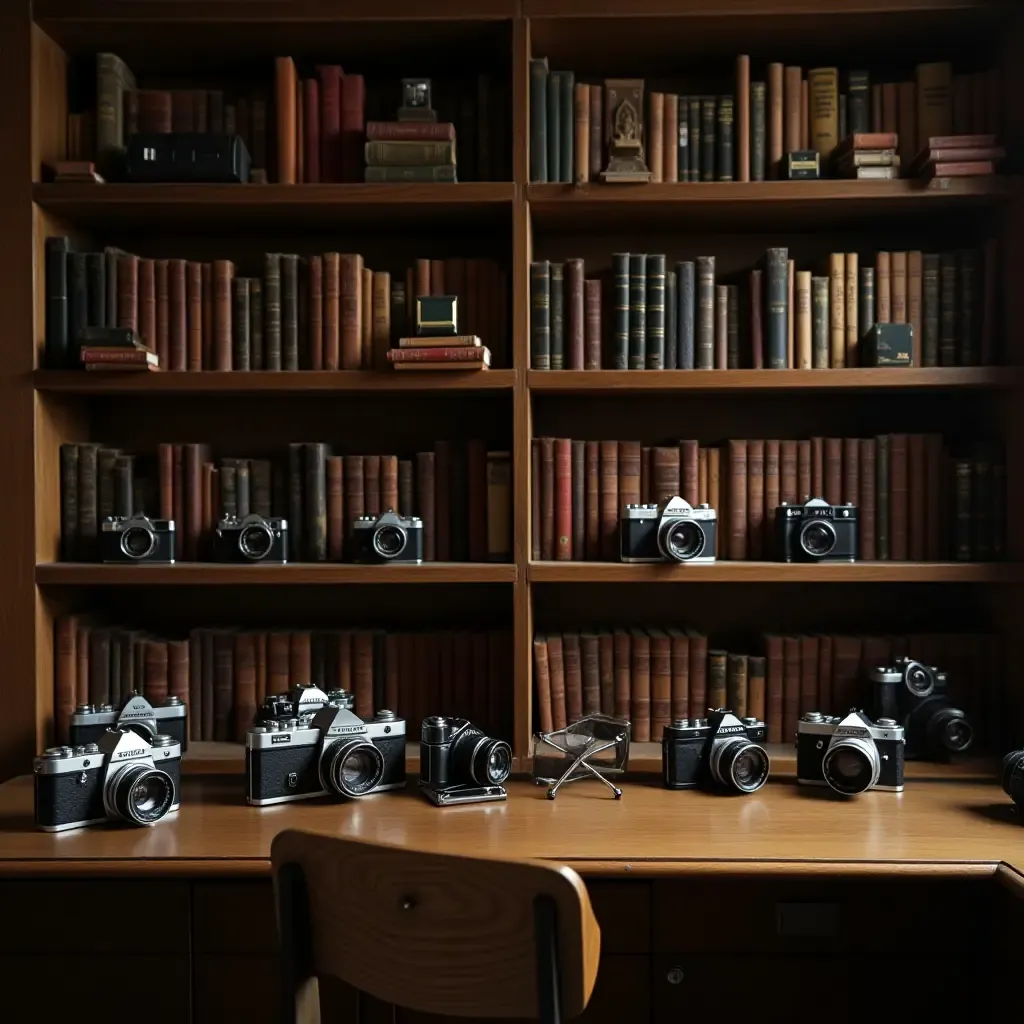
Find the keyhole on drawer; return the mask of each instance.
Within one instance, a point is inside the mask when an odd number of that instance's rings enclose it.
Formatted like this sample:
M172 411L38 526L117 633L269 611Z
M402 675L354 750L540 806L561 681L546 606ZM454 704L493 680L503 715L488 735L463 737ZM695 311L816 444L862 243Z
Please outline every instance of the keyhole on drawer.
M678 985L682 983L685 977L683 969L678 966L672 966L667 973L667 981L672 985Z

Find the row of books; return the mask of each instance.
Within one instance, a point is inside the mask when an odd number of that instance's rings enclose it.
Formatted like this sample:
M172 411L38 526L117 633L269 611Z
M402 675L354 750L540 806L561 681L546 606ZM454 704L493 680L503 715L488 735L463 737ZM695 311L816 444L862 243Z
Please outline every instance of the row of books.
M426 561L506 561L511 559L511 465L508 451L488 451L482 439L465 442L437 441L432 449L403 460L394 455L332 455L327 443L289 444L286 459L215 458L204 444L160 444L154 456L138 455L100 444L65 444L61 446L61 553L64 561L92 561L98 558L98 525L105 517L138 514L175 521L178 560L195 561L210 557L212 535L221 516L255 514L286 518L290 561L335 561L352 556L351 526L360 515L378 515L389 509L423 520L423 556Z
M708 636L689 628L614 629L534 635L533 656L537 727L543 732L560 729L586 714L599 712L630 719L632 740L661 742L663 728L675 720L706 717L707 708L727 707L740 717L751 716L766 722L769 743L794 743L799 716L812 710L837 715L855 707L871 708L870 671L905 656L942 668L948 674L951 699L993 730L999 727L998 711L1002 679L1001 638L996 634L940 633L905 635L782 635L766 632L752 646L761 653L753 655L712 648Z
M636 441L585 441L562 438L534 438L532 450L532 557L536 560L619 561L619 518L626 504L662 502L677 494L694 506L705 502L717 511L716 558L735 560L775 560L775 508L819 497L834 505L850 503L858 507L858 556L860 560L925 561L983 561L1003 559L1006 551L1006 469L997 446L980 445L974 454L952 457L939 434L892 434L869 438L813 438L805 440L730 440L719 446L702 447L696 439L651 448Z
M989 365L996 362L998 245L991 240L982 251L966 249L941 253L879 252L865 259L856 253L832 253L820 275L799 268L785 248L769 248L759 266L738 278L731 274L720 284L714 255L678 262L670 270L665 254L614 253L610 274L587 279L583 259L531 263L531 368L536 369L733 369L744 368L797 369L840 368L871 364L871 355L861 353L862 339L875 324L910 324L913 328L913 366ZM611 316L603 323L602 283L606 289Z
M506 273L494 260L473 258L419 259L399 273L370 270L360 254L263 254L261 275L243 276L229 259L207 262L140 257L113 247L94 253L75 252L65 235L46 238L46 365L54 369L78 365L77 348L84 327L118 326L134 329L165 370L326 370L385 369L387 350L415 332L415 300L419 296L453 294L459 298L459 332L484 338L498 366L508 357L508 291ZM113 365L123 365L125 356L118 351L110 356Z
M634 112L646 121L643 137L645 159L653 182L761 181L783 177L784 154L813 150L820 155L823 173L831 169L838 176L848 176L850 169L828 163L841 142L855 133L884 133L894 138L897 159L892 176L909 173L919 150L932 139L960 135L1000 135L1002 112L1001 80L997 69L954 75L951 62L918 64L911 80L874 82L869 71L825 67L808 70L769 62L760 81L752 81L750 56L737 57L734 81L714 95L650 91L645 110ZM605 109L609 98L607 86L577 83L572 71L551 71L545 57L530 60L530 177L533 182L581 182L597 180L604 167L612 112Z
M56 738L63 743L76 704L118 704L135 690L155 704L175 695L187 705L190 740L241 742L265 696L287 692L291 687L308 685L349 691L355 697L355 713L366 718L386 708L406 718L408 740L418 742L420 720L432 713L467 717L491 736L510 737L512 708L511 635L502 631L386 632L382 630L322 629L289 629L257 630L194 628L183 638L167 639L162 634L104 622L88 615L59 616L54 625L54 698Z

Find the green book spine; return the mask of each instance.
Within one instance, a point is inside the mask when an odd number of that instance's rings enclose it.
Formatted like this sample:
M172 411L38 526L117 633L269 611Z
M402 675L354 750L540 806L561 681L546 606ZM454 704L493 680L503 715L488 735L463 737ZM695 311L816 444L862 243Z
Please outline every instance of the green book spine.
M548 63L546 58L535 58L530 60L530 178L532 182L545 183L549 180L547 161L547 97Z
M889 560L889 506L890 484L889 476L890 458L890 435L881 435L876 438L876 487L875 491L876 511L876 560Z
M531 294L531 368L537 370L551 370L550 353L551 332L550 327L550 265L548 261L539 261L531 264L530 286Z
M405 182L420 183L424 182L437 183L455 183L457 179L457 168L453 165L437 165L435 166L413 166L365 167L364 172L364 181L370 183L384 183Z
M626 253L615 253L612 258L613 279L612 286L612 318L611 355L612 369L623 370L628 368L628 358L630 331L630 255Z
M760 82L751 82L751 181L765 181L766 151L766 83Z
M550 370L561 370L565 368L564 352L565 322L564 279L564 263L550 263Z
M666 258L664 254L652 254L647 257L646 303L645 322L645 352L647 369L663 369L665 365L665 312L666 290L665 280Z
M628 368L632 370L641 370L645 368L646 337L646 254L630 254L629 293L629 337Z
M786 369L788 365L788 248L768 248L766 255L766 270L765 277L766 297L765 362L768 369Z

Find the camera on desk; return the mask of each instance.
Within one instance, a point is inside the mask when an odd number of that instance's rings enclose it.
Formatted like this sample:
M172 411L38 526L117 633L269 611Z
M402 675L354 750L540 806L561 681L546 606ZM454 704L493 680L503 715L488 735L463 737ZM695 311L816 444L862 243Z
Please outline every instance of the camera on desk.
M717 525L717 512L705 503L694 507L679 496L673 496L661 506L654 504L627 504L620 520L620 557L622 562L635 563L669 562L706 564L715 561L715 540Z
M783 504L777 507L775 516L777 560L787 562L854 562L858 556L858 508L850 504L833 506L821 498L813 498L802 504Z
M161 703L155 705L137 692L132 692L117 709L113 704L79 704L70 719L69 744L74 747L97 742L110 729L130 729L148 741L161 734L171 736L180 746L182 751L187 750L188 740L187 706L178 696L169 696Z
M138 826L151 826L179 807L181 746L170 736L158 734L149 741L128 728L106 730L96 743L49 748L34 761L35 802L35 822L42 831L60 832L108 821L116 821Z
M902 792L904 781L904 729L893 719L881 718L873 723L862 711L853 710L844 717L831 717L814 711L801 716L797 732L797 778L799 783L809 785L827 785L840 794L850 796L874 789Z
M709 710L707 719L677 720L664 729L662 741L663 773L665 787L672 789L702 788L742 794L751 793L762 787L769 775L770 759L762 744L766 734L765 724L754 717L739 718L726 709Z
M175 520L152 519L140 513L129 517L108 517L103 520L100 530L100 560L105 563L130 563L135 562L158 563L175 563L176 540Z
M430 716L423 720L421 727L420 760L420 788L424 795L438 807L506 799L504 784L511 772L512 762L511 748L507 742L489 737L465 719Z
M354 553L354 560L358 563L380 564L390 562L420 564L423 559L423 522L417 517L403 517L390 508L378 516L366 515L358 517L354 524L352 533Z
M891 666L878 667L870 671L876 714L900 722L905 732L905 755L906 759L948 760L951 756L966 752L972 743L974 730L964 711L954 706L947 695L948 682L946 674L935 668L905 657L895 661Z
M294 687L285 693L266 695L254 718L254 725L262 725L271 721L287 721L292 718L310 717L326 705L330 705L352 710L355 703L354 696L347 691L340 689L325 691L315 686L309 685Z
M255 805L268 805L327 795L355 799L384 790L403 788L406 782L406 722L392 712L382 710L370 719L360 718L347 708L328 703L313 715L281 720L267 720L249 730L246 736L246 778L248 803Z
M251 514L241 518L230 515L222 517L218 523L214 536L214 561L226 563L261 563L282 564L288 562L288 524L286 519L278 517L267 517Z

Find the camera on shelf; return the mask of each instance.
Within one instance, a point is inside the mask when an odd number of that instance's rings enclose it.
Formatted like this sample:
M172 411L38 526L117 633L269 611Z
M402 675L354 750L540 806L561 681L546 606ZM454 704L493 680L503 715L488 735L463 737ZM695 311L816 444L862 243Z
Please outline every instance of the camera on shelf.
M244 517L224 516L219 520L214 537L214 559L219 562L251 563L258 562L282 564L288 561L288 521L279 517L267 517L251 514Z
M423 522L417 517L405 517L398 515L392 508L377 517L366 515L358 517L353 526L354 558L357 563L376 563L395 562L420 564L423 559Z
M817 712L809 712L800 718L797 733L797 776L799 784L827 785L841 795L854 795L873 789L902 792L904 780L904 730L891 718L881 718L873 723L862 711L853 710L844 717L830 717Z
M100 557L102 562L111 563L145 562L152 563L174 563L176 547L175 540L176 533L174 520L153 519L140 514L128 517L107 517L102 521L100 533Z
M512 762L511 748L507 742L489 737L465 719L431 716L424 718L421 728L420 763L420 788L424 795L438 807L506 799L504 784L511 772Z
M777 507L775 516L777 560L789 562L854 562L858 556L858 508L850 504L832 506L822 498L813 498L802 504L783 504Z
M112 704L79 704L70 719L69 744L74 747L97 742L111 728L130 729L148 741L161 734L171 736L185 752L188 745L188 722L186 705L178 696L169 696L162 703L155 705L135 691L123 700L119 709Z
M948 680L946 674L937 669L905 657L888 666L874 668L870 673L874 694L874 707L877 715L896 720L902 725L905 733L905 757L909 759L948 760L950 756L965 753L973 742L974 730L964 711L953 706L947 695Z
M359 718L349 708L327 704L311 716L294 717L286 720L268 720L251 728L246 735L246 782L248 803L255 805L269 805L326 795L350 798L360 798L379 791L404 788L406 780L406 722L390 711L382 710L370 719Z
M270 721L287 721L288 719L311 716L327 704L352 711L355 702L352 694L342 689L325 691L315 686L295 686L285 693L266 695L254 718L254 725L260 725Z
M1001 767L1001 781L1004 791L1013 801L1018 808L1024 808L1024 750L1014 750L1004 756Z
M769 757L762 744L767 731L764 722L752 717L739 718L727 709L709 710L707 719L677 720L664 728L662 742L664 786L671 789L701 788L742 794L751 793L761 788L768 778L770 767Z
M715 560L715 540L717 524L717 512L705 503L693 507L678 495L669 499L661 506L654 504L626 504L620 523L620 561L632 563L673 562L711 563Z
M45 832L59 832L108 821L117 821L139 826L150 826L179 808L181 746L170 736L158 734L149 741L129 728L106 730L96 743L48 748L34 762L36 825Z

